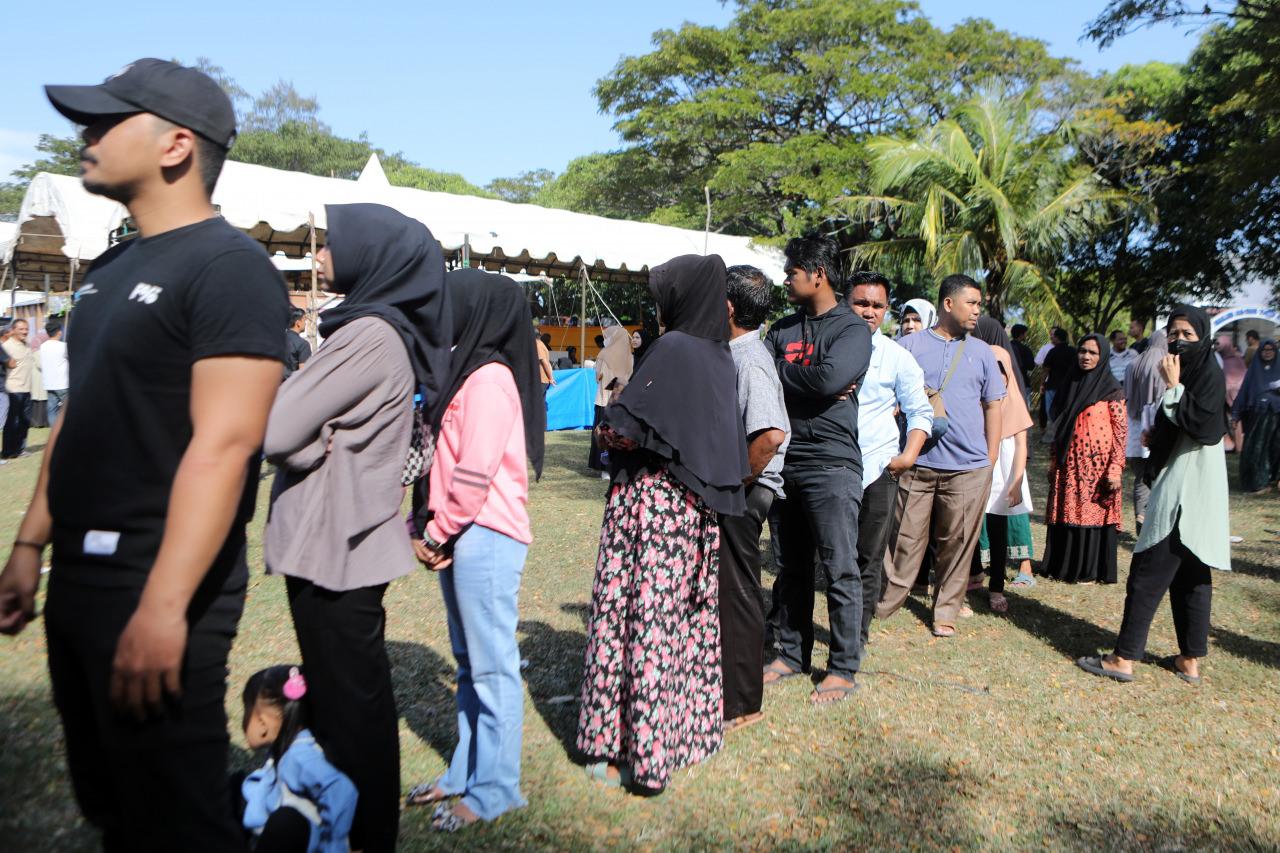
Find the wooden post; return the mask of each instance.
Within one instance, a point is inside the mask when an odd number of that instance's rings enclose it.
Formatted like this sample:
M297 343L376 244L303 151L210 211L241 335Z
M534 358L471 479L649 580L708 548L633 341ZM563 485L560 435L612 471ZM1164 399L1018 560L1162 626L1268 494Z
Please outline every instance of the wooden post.
M587 288L586 281L587 272L584 261L580 269L581 278L580 280L581 296L579 320L580 324L580 344L578 352L579 365L581 365L585 360L586 322L586 292Z
M74 307L75 278L79 263L78 258L72 258L69 263L68 298L69 305L64 320L64 340L68 332L72 312L71 308ZM48 310L48 296L46 293L46 314Z
M310 324L309 334L310 342L313 352L318 346L318 317L317 313L318 297L318 281L317 270L318 264L316 242L315 217L313 213L309 213L309 233L311 256L311 285L308 299L309 303L308 311Z

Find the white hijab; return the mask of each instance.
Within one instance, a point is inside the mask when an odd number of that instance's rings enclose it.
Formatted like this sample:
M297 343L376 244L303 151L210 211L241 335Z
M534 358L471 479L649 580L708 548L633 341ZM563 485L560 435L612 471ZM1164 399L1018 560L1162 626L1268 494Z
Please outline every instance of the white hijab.
M923 329L930 329L937 323L937 313L935 307L927 300L918 298L909 300L903 305L902 314L912 311L920 317L923 323ZM897 338L903 337L900 326Z

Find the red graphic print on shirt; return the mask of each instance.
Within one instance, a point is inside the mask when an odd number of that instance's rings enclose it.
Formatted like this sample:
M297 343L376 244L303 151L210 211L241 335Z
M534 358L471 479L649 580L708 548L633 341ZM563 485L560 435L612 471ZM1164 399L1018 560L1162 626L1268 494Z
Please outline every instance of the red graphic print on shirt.
M814 353L814 344L800 341L786 343L784 353L784 357L789 363L798 364L805 366L811 366L810 356Z

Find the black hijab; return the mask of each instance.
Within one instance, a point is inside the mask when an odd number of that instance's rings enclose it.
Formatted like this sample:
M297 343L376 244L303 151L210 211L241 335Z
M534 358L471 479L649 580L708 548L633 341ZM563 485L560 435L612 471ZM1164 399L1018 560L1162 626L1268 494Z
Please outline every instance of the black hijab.
M541 476L544 454L546 413L531 314L523 289L510 278L476 269L463 268L447 272L445 281L452 311L453 351L440 416L469 376L482 366L496 361L511 370L520 396L527 454L537 477ZM432 426L439 429L439 419Z
M653 335L646 329L642 328L637 332L640 336L641 341L640 346L635 349L633 353L633 365L639 361L643 357L650 347L655 339Z
M1170 340L1168 346L1170 353L1179 356L1180 382L1184 390L1173 419L1167 418L1161 406L1148 439L1149 457L1145 475L1151 483L1168 461L1180 432L1186 434L1198 444L1205 446L1217 444L1227 432L1226 384L1224 373L1214 357L1214 342L1210 335L1211 321L1206 312L1194 306L1179 304L1169 314L1169 324L1180 317L1190 323L1200 340L1190 343Z
M737 400L736 373L728 345L727 278L725 265L719 256L683 255L650 270L649 287L667 331L651 343L618 400L606 409L603 422L667 461L669 472L703 499L710 509L727 515L742 515L745 510L743 480L750 475L743 424Z
M1100 401L1119 401L1124 399L1123 390L1109 368L1109 346L1101 334L1093 333L1082 338L1077 345L1077 353L1086 341L1093 340L1100 352L1098 364L1088 372L1080 368L1078 358L1070 373L1067 384L1056 393L1050 416L1055 419L1053 444L1059 461L1065 462L1078 418L1083 411Z
M441 395L449 373L452 317L444 284L445 269L441 247L425 225L381 204L360 203L327 206L327 244L332 254L335 277L332 288L345 295L344 302L320 315L320 333L327 338L358 317L375 316L393 325L404 343L418 383L424 390L425 414L432 420L444 409Z
M1011 368L1014 375L1013 380L1020 393L1025 397L1026 390L1021 368L1004 327L999 321L991 317L984 315L979 317L978 324L974 334L979 339L992 346L997 346L1003 349L1010 358Z

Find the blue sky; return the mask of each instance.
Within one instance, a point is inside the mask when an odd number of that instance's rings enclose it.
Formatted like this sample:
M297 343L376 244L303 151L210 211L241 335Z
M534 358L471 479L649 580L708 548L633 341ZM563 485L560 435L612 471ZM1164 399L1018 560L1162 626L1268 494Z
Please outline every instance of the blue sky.
M338 134L354 136L365 130L374 144L436 169L459 172L477 184L542 166L559 171L575 156L618 147L610 116L600 115L590 89L622 56L646 52L654 30L678 27L684 20L716 25L728 22L733 11L715 0L646 0L640 3L579 0L450 3L392 0L366 4L317 0L303 6L242 0L186 5L138 0L120 6L71 0L53 11L41 4L22 3L4 11L6 68L0 107L0 179L35 155L32 147L40 132L67 133L70 128L44 100L42 83L95 83L137 57L211 58L255 94L279 79L292 80L301 92L319 96L322 117ZM989 18L1002 28L1047 41L1055 54L1073 57L1091 71L1151 60L1182 62L1194 46L1195 37L1168 26L1140 32L1103 51L1078 40L1084 25L1102 9L1106 0L920 0L923 11L944 28L973 15Z

